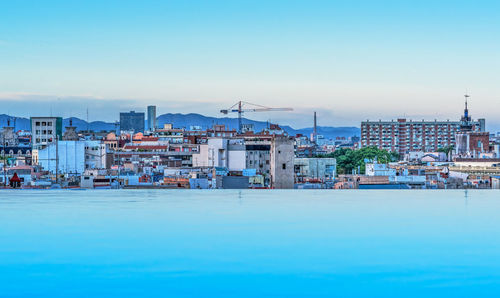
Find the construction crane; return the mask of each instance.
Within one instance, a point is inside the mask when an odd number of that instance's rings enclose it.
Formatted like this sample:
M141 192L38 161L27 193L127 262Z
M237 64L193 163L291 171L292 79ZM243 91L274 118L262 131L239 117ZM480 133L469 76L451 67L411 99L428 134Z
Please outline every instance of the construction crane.
M291 108L272 108L243 101L240 101L235 104L229 108L227 109L220 110L220 112L226 115L229 113L238 113L238 133L242 133L242 116L244 112L256 112L279 111L293 111L293 109Z

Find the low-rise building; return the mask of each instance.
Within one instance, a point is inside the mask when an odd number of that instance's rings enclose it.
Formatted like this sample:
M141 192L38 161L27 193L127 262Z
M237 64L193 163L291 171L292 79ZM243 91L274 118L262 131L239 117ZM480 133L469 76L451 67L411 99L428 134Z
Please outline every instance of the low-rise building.
M322 182L335 179L336 173L336 158L295 158L294 160L295 174L297 178L297 182L302 182L311 179L322 181Z

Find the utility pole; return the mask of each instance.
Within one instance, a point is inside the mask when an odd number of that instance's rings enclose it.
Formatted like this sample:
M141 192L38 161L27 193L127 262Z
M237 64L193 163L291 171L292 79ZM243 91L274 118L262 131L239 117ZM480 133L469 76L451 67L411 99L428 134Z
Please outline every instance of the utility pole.
M59 175L59 157L58 152L59 154L58 149L58 137L56 133L56 143L55 141L56 147L56 184L58 184L59 180L58 173Z
M241 134L242 132L242 103L240 100L238 103L238 133Z
M7 188L6 173L6 158L5 154L6 148L5 135L4 133L6 132L2 132L3 148L3 172L4 180L3 178L4 184L4 188Z
M121 160L122 156L121 158L120 154L119 152L118 168L118 187L120 190L121 186L120 178L121 174Z
M5 134L6 132L5 127L2 132L3 151L3 173L4 179L3 177L4 184L4 188L7 188L7 183L6 166L6 162L7 162L5 153L7 149L6 146ZM10 125L10 119L8 119L7 122L7 127L11 126Z

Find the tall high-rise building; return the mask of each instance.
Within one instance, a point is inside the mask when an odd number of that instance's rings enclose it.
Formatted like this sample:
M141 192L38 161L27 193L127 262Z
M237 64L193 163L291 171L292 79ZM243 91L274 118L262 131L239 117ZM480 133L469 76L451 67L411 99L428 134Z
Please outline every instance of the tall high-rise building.
M120 113L120 130L123 131L132 131L135 133L140 132L144 132L145 126L145 114L141 112L137 113L133 111L127 113L125 112Z
M147 129L150 131L155 131L157 127L156 122L156 106L148 106L147 109Z

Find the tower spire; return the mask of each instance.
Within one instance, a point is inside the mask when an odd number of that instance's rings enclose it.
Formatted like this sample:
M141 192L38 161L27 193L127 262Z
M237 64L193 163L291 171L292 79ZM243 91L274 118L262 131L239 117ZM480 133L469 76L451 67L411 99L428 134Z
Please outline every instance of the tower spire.
M466 93L464 96L465 99L465 103L464 114L461 119L461 130L464 131L471 131L472 129L472 120L469 114L468 107L468 98L471 96Z
M468 98L471 96L466 93L464 96L465 98L465 105L464 114L465 118L468 118Z

